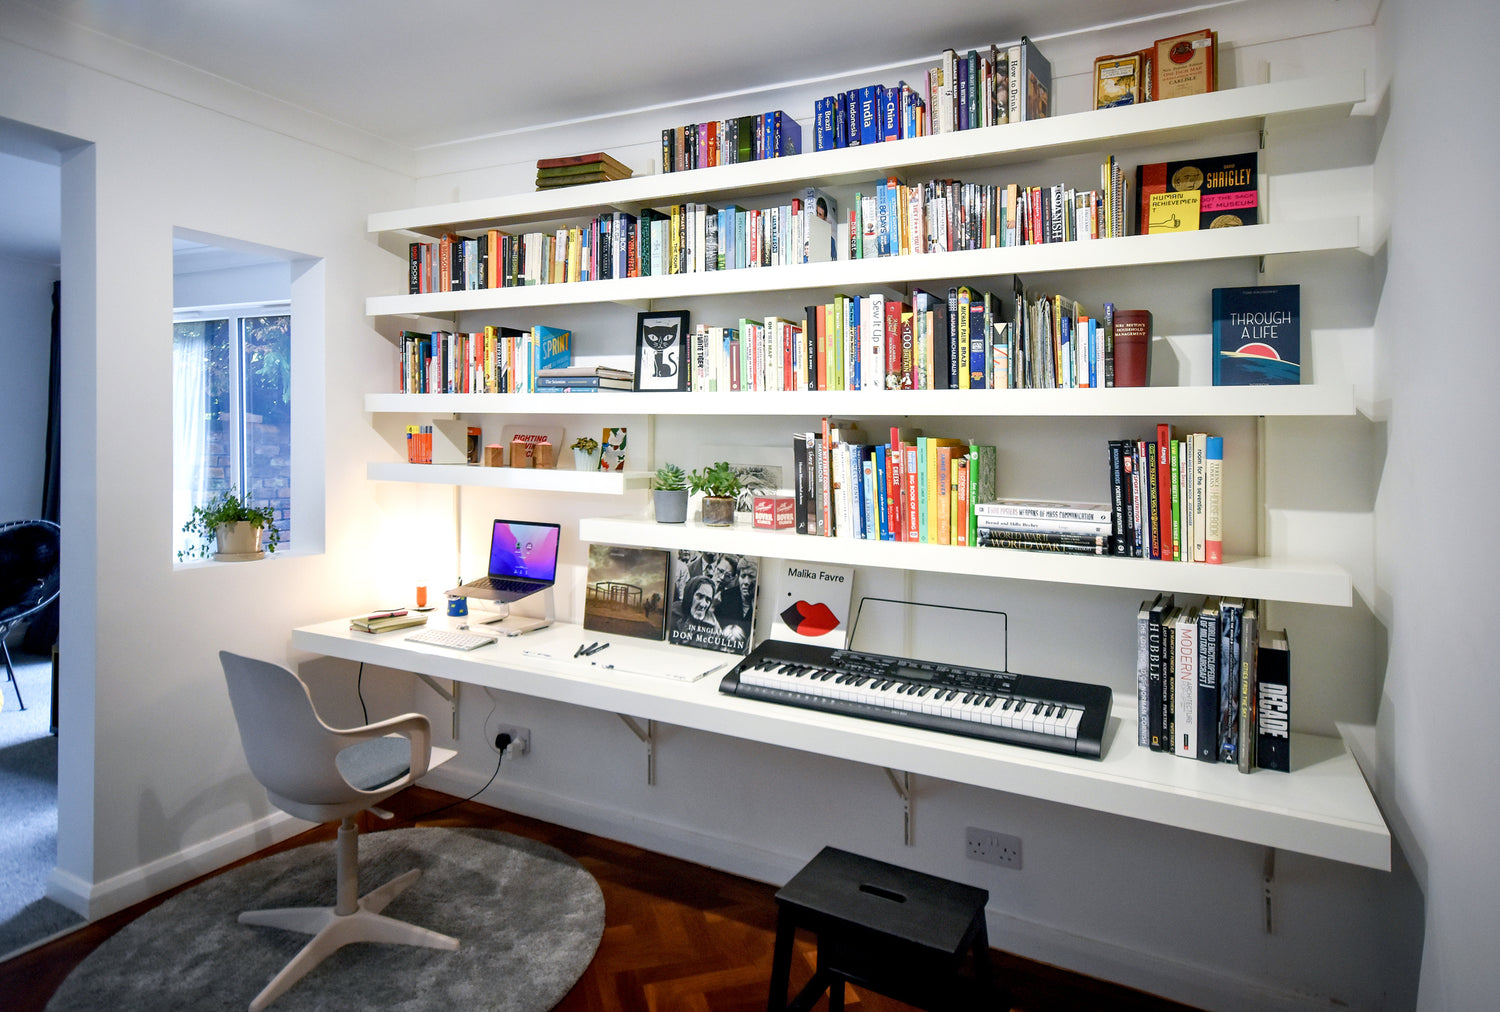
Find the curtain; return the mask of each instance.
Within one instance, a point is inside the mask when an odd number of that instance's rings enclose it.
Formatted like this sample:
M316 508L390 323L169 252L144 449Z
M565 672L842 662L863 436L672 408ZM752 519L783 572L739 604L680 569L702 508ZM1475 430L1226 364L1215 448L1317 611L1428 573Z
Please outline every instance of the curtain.
M188 546L190 538L180 530L190 517L192 508L204 500L204 450L206 435L205 414L206 410L208 353L205 324L199 322L174 325L173 354L174 380L173 425L173 553Z

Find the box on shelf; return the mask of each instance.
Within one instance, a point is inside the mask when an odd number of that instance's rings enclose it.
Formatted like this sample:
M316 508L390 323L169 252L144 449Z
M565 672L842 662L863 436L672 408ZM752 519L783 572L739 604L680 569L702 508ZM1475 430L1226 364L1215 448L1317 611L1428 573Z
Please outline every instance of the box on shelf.
M795 525L795 500L790 490L778 490L771 493L753 496L753 524L754 528L777 530L791 528Z

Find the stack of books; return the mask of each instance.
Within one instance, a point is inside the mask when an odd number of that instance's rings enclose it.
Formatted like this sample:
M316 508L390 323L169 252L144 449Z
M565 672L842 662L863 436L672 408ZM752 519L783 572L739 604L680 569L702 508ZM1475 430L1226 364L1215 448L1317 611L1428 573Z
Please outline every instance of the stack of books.
M633 375L631 371L601 365L597 366L580 365L539 370L536 382L536 392L591 392L608 389L631 390L634 384Z
M356 616L349 621L351 630L369 633L378 633L422 625L428 620L426 614L419 613L413 614L404 609L393 609Z
M1106 503L1006 499L974 504L978 534L978 542L981 546L1078 554L1107 555L1111 551L1113 527L1112 507Z
M610 180L629 179L633 173L630 169L603 152L538 160L536 183L538 190Z

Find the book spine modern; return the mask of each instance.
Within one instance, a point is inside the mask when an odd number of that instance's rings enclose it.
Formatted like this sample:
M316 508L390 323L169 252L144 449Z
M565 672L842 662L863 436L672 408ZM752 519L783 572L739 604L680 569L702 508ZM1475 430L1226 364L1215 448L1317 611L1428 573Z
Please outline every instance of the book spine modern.
M1195 758L1197 754L1197 720L1195 711L1198 678L1197 671L1198 657L1197 634L1198 617L1196 608L1186 608L1181 614L1175 633L1175 662L1173 700L1174 718L1174 752L1180 758Z

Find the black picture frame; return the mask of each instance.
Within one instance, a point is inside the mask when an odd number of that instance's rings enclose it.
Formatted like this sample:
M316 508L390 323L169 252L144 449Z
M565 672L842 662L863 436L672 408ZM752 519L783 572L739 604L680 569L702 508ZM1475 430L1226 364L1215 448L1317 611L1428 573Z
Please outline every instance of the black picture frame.
M639 312L637 318L633 389L638 392L688 391L689 361L689 312L685 310Z

